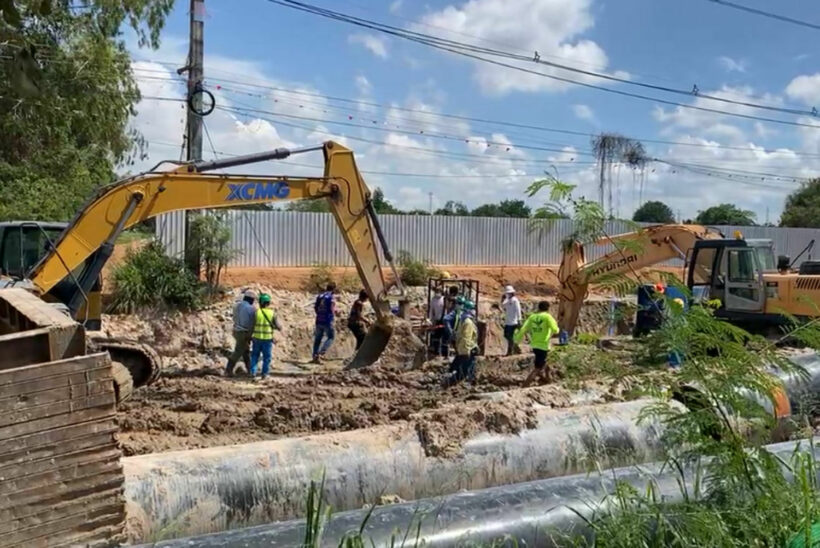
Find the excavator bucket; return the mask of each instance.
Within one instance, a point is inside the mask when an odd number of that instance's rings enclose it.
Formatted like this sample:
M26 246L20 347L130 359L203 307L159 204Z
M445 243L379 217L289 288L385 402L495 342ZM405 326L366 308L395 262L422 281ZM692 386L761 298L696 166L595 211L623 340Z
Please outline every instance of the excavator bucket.
M386 348L391 336L393 332L393 327L392 322L379 320L374 323L370 328L361 346L351 361L346 367L346 369L358 369L372 365L377 361Z

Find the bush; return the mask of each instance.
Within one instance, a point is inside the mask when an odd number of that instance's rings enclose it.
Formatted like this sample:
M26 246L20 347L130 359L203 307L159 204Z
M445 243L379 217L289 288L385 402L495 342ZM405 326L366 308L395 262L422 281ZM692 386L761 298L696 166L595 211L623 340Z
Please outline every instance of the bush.
M185 268L184 261L167 256L161 243L153 241L140 249L128 251L124 261L113 269L113 300L111 308L113 312L128 313L144 307L168 307L178 309L194 309L201 304L200 284L196 277Z
M397 257L397 262L399 266L399 271L403 284L410 286L426 286L429 278L433 278L441 276L441 271L436 268L428 261L424 261L416 259L407 251L399 251Z
M335 276L331 266L325 263L318 263L313 266L304 287L305 291L324 291L329 282L335 282L338 290L348 292L357 292L361 287L361 282L356 274L347 273L340 276Z

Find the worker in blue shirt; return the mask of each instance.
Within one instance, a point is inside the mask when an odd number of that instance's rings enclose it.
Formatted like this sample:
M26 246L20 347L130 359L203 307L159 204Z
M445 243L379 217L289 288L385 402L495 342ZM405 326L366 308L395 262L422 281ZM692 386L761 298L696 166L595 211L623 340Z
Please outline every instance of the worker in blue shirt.
M235 347L227 362L225 372L226 376L232 376L236 364L241 358L245 365L247 370L250 371L250 346L256 320L256 308L254 304L257 295L251 290L246 290L243 294L242 299L235 304L233 311L233 336L235 340Z

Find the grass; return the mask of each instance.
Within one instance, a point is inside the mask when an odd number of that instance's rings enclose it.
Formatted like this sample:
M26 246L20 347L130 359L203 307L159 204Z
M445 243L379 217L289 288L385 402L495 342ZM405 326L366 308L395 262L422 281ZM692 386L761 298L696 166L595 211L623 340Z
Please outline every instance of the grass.
M138 228L134 228L125 231L120 234L116 240L116 244L127 244L139 241L149 240L154 236L152 232L145 229Z

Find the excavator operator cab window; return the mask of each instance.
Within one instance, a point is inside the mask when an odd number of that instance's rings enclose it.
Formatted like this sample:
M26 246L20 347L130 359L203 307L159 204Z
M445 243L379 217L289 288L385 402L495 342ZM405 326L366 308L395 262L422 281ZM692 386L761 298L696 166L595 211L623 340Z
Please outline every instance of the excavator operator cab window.
M727 310L745 312L757 312L763 309L764 297L761 266L757 250L752 247L744 247L740 248L728 248L724 250L724 259L721 265L721 270L727 271L727 281L725 285L725 306Z
M23 278L29 271L48 250L48 238L55 242L63 230L59 229L46 228L42 230L35 225L4 226L2 241L0 241L0 250L3 254L0 258L0 270L2 274L16 278Z
M702 302L711 298L711 290L713 283L713 276L718 250L715 248L696 248L693 251L689 263L689 284L692 291L693 299L697 302Z

